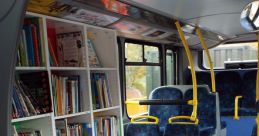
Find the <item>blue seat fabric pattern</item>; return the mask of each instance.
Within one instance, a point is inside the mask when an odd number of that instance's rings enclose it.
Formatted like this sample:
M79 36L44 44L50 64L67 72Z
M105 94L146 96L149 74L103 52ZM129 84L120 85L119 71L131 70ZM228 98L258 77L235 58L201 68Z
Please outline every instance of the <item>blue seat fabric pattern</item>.
M199 131L199 129L197 125L192 125L188 124L190 125L180 124L167 124L165 130L164 135L162 136L200 136Z
M129 124L127 127L126 136L160 136L159 129L158 125L154 124Z
M250 136L257 136L257 125L255 124L252 131L252 135Z
M198 87L198 99L199 103L198 106L197 116L199 120L199 127L201 136L210 136L208 135L214 134L216 127L216 95L212 93L210 93L208 89L205 87ZM192 111L192 107L190 106L183 106L183 115L191 115ZM187 101L188 100L192 99L193 95L193 91L194 90L190 89L186 91L184 97Z
M158 117L160 121L159 124L161 134L162 133L164 132L164 127L165 129L166 124L168 124L168 119L173 116L177 116L181 115L182 107L181 105L150 105L149 108L149 115L152 116ZM182 92L178 89L173 87L167 86L163 86L165 87L160 87L155 89L152 91L149 99L154 100L152 99L157 99L174 100L182 100L183 98Z

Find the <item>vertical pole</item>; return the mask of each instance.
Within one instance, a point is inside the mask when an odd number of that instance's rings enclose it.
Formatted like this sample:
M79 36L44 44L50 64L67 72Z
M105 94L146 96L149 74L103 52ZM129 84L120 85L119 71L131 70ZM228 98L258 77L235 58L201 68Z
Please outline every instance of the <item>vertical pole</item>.
M197 28L196 30L196 34L197 33L200 40L202 46L205 51L207 59L208 59L208 61L210 68L211 78L212 92L214 93L216 92L215 77L213 66L213 65L210 54L205 41L201 32L200 28Z
M180 25L179 21L178 20L175 24L182 42L185 49L185 53L186 52L190 67L191 67L191 71L193 87L193 98L192 103L193 107L193 111L191 116L191 120L195 120L197 117L197 108L198 104L197 93L197 86L196 75L194 67L193 60L190 49L189 48L187 41L185 38L184 34Z

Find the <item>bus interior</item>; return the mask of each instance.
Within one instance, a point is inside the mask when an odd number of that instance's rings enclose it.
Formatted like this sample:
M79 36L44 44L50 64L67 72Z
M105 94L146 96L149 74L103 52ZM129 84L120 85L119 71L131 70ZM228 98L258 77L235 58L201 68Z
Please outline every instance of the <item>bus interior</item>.
M259 82L258 62L259 32L259 1L254 0L104 0L9 0L0 2L0 49L0 86L1 90L0 101L0 128L1 136L103 136L259 136Z

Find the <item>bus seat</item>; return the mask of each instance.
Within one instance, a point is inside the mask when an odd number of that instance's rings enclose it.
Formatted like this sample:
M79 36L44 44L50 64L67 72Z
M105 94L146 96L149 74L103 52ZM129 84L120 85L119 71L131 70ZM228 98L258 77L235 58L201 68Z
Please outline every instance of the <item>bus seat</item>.
M173 116L176 116L181 115L182 110L182 106L180 105L150 105L148 111L149 116L154 116L159 118L160 122L159 123L160 131L163 135L164 129L165 127L168 122L168 119ZM177 88L172 86L161 86L163 87L159 87L153 90L150 95L150 100L155 99L163 99L176 100L183 99L183 95L180 89Z
M158 125L156 124L132 124L130 123L127 127L126 132L126 136L160 136L159 129Z
M165 130L164 135L162 136L200 136L199 131L198 125L192 124L187 124L189 125L183 124L167 124Z
M255 116L256 114L255 108L256 99L255 101L256 91L256 70L254 70L252 71L246 72L243 77L241 89L242 90L241 95L243 97L240 104L239 113L242 116Z
M241 83L241 78L239 74L237 72L233 71L224 71L216 74L216 81L217 91L219 95L220 101L220 107L221 115L234 115L234 104L235 96L240 95L239 93L241 88L237 85L240 85Z
M210 93L208 86L198 86L198 107L197 116L199 120L199 124L200 134L202 136L209 136L215 134L217 120L216 115L216 95L212 93ZM187 106L183 106L183 114L186 115L191 115L192 111L192 107L188 105ZM185 93L184 97L186 101L187 100L192 99L193 91L192 89L188 89Z
M251 136L257 136L257 125L255 124L253 128Z

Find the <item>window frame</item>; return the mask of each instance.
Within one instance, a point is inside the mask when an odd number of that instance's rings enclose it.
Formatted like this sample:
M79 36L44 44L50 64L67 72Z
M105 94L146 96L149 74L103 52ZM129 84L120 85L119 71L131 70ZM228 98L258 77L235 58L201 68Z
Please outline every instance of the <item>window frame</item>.
M127 119L131 119L128 114L126 106L124 102L126 99L127 98L126 93L126 74L125 69L126 71L126 66L159 66L160 68L160 84L161 86L166 85L167 81L166 72L166 51L168 50L172 50L173 52L173 56L175 61L173 63L174 67L173 72L174 79L173 84L178 84L178 76L177 72L178 68L178 56L177 52L178 48L173 46L159 43L154 43L145 41L137 40L130 39L118 38L119 48L120 62L120 66L121 86L121 92L122 90L121 97L123 103L122 106L123 113L125 117L126 114ZM158 48L159 56L159 61L158 63L152 62L126 62L125 53L125 49L126 43L138 44L142 45L143 58L145 57L144 52L144 46L151 46L156 47ZM148 113L144 113L142 114L138 114L141 115L145 115Z

